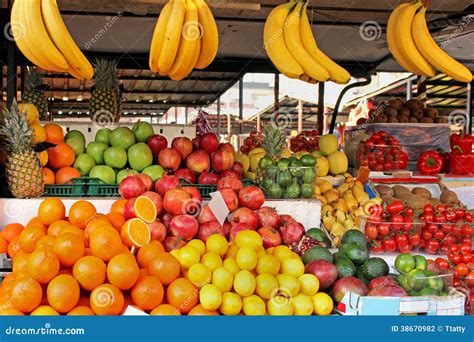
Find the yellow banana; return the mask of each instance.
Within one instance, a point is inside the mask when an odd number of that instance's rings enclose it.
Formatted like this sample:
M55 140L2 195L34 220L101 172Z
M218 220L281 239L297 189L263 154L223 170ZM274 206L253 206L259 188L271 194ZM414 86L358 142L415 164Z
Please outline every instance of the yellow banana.
M196 49L201 42L197 8L193 0L186 0L186 11L185 18L182 30L182 35L177 56L172 67L169 72L172 79L176 80L180 80L188 75L193 69L196 63L195 56Z
M294 8L294 3L285 3L274 8L269 15L264 26L264 46L268 56L274 65L281 73L290 78L297 79L304 75L304 70L292 55L286 46L283 32L286 18L291 8Z
M431 36L426 23L426 7L423 7L415 16L412 25L412 35L417 48L421 53L433 66L454 79L461 82L472 82L472 74L469 69L449 56L445 51L438 46Z
M156 24L151 44L150 51L149 64L150 70L155 73L159 72L158 66L158 62L163 44L165 37L166 29L174 0L170 0L163 8L160 14Z
M210 65L217 55L219 42L219 37L217 25L214 17L211 11L206 3L202 0L194 0L196 6L198 11L199 18L199 22L201 26L202 30L202 35L201 50L200 55L195 67L198 69L203 69Z
M69 65L65 58L52 41L45 26L41 13L41 4L40 0L24 0L20 2L20 6L24 12L23 13L23 17L24 21L22 23L24 30L23 34L24 34L25 41L31 48L30 50L34 55L38 59L46 66L48 70L65 72L69 67Z
M158 62L158 70L164 74L168 74L175 60L181 40L183 24L186 10L185 0L174 0L168 22L166 27L164 39Z
M295 59L301 66L306 74L312 78L322 82L329 80L330 76L329 72L316 61L311 56L305 48L302 41L300 34L301 11L303 4L302 2L298 2L295 7L288 15L285 22L283 32L285 42L288 49Z
M395 25L395 38L394 42L395 44L394 49L398 49L398 52L403 56L404 60L408 61L414 66L413 70L407 70L413 72L419 70L419 74L430 77L432 77L436 74L435 71L431 65L422 55L418 50L413 40L411 29L411 27L416 10L423 4L419 3L411 4L402 8Z
M68 62L71 68L75 70L77 75L82 79L91 80L94 74L94 70L91 64L84 55L75 43L62 19L56 0L42 0L41 3L42 16L48 32L54 43L64 56Z
M305 48L313 59L323 66L330 74L331 80L339 84L346 84L350 81L351 77L348 71L337 64L321 51L317 45L315 38L313 34L309 19L306 10L306 4L302 9L301 17L300 28L301 39Z

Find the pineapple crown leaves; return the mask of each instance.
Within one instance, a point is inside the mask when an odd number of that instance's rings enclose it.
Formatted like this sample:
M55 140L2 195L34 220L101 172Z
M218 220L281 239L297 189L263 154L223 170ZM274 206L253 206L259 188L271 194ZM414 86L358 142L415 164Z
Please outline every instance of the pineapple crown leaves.
M266 155L272 158L279 158L285 147L287 143L285 134L283 132L274 122L264 127L263 132L264 141L262 146L266 153Z
M43 86L43 75L35 68L28 68L27 76L25 80L25 86L26 90L30 91L34 91L37 90Z
M8 152L13 153L21 153L25 151L33 149L33 133L29 125L26 115L21 115L19 111L17 102L14 100L9 112L6 108L3 112L2 119L2 124L0 128L0 133L6 140L6 147Z
M114 60L98 59L94 62L94 66L96 70L95 75L95 89L101 89L112 90L116 89L118 85L117 68L117 62Z

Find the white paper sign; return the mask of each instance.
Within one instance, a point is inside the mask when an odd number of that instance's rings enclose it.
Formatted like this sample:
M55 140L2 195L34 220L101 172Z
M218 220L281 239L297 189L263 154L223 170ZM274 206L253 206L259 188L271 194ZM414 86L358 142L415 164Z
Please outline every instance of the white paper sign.
M210 209L216 218L220 225L223 225L225 220L229 214L230 212L228 208L220 191L210 193L211 199L208 205Z
M142 311L137 309L132 306L128 306L124 313L123 312L123 316L149 316L148 314Z

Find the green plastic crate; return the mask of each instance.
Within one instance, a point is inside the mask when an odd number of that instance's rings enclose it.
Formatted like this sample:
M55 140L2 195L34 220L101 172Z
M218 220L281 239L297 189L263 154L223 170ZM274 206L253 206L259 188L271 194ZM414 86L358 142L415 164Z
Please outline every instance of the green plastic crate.
M244 186L248 186L255 185L254 181L250 179L246 179L246 178L242 180L242 182Z
M181 182L181 186L184 187L193 187L197 188L200 193L202 198L211 198L210 193L216 192L217 190L217 186L215 185L209 185L195 184L191 183L185 179L181 178L180 180Z
M87 187L86 196L91 197L119 197L118 185L110 185L105 183L101 180L96 178L89 178L85 181L87 182Z
M55 185L45 185L45 192L44 197L82 197L86 196L87 186L87 179L81 178L73 178L71 184Z

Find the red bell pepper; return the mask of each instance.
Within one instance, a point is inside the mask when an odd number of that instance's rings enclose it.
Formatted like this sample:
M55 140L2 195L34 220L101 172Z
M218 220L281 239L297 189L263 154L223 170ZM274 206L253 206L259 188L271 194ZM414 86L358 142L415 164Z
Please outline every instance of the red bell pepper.
M428 150L420 155L417 165L418 169L422 175L436 175L440 173L443 167L443 160L440 154L433 150Z
M455 134L451 135L450 140L451 149L453 149L457 146L459 146L462 151L461 155L462 154L471 153L474 142L474 136L466 134L464 134L462 130L457 134Z
M450 154L450 173L457 175L468 175L474 173L474 153L471 152L467 153L462 153L461 147L455 146Z

